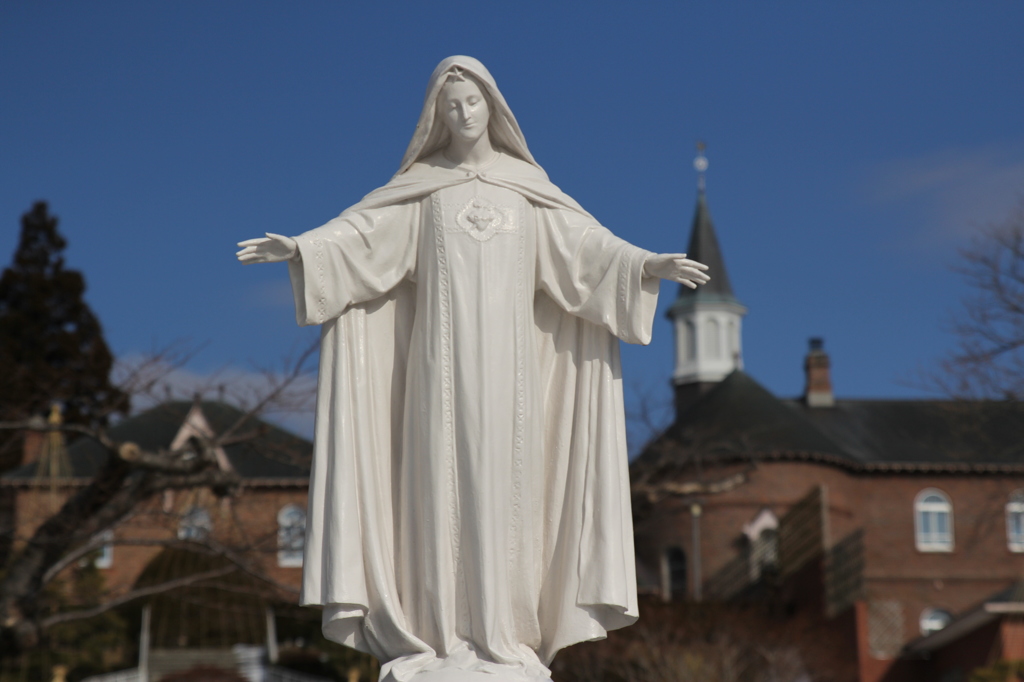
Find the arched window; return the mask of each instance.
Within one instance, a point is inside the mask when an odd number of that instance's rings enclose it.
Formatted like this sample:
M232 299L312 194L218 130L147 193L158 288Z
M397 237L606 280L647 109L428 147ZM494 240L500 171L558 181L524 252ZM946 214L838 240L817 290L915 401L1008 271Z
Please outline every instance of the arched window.
M303 555L306 521L306 514L300 507L294 504L289 504L282 508L278 515L278 565L284 567L301 567L303 563Z
M721 332L719 323L717 319L712 318L707 321L705 336L706 334L706 344L707 350L706 357L714 359L721 357Z
M778 566L778 535L776 529L767 529L750 542L750 562L751 580L758 580L764 572L776 570Z
M685 552L681 547L671 546L663 549L662 562L663 599L667 601L679 599L685 599L687 592L687 560Z
M93 562L95 567L102 569L107 569L111 567L113 563L113 549L114 531L111 529L107 529L98 534L97 539L103 543L98 554Z
M921 634L926 636L943 629L952 621L952 614L946 610L934 608L927 608L922 611L919 621Z
M946 494L936 489L926 489L919 493L915 501L915 542L917 550L927 552L948 552L953 550L954 543L953 530L952 504Z
M697 352L696 345L696 329L692 320L686 320L684 323L684 356L686 360L695 360Z
M1008 548L1014 552L1024 552L1024 490L1018 490L1012 493L1006 506L1006 520Z
M743 533L749 543L748 548L750 567L750 577L752 581L757 581L766 570L775 570L778 565L778 519L770 509L762 509L752 521L743 525Z
M209 513L205 509L198 507L192 507L189 511L185 513L180 522L177 534L179 539L200 541L206 539L209 535L212 529L212 520Z

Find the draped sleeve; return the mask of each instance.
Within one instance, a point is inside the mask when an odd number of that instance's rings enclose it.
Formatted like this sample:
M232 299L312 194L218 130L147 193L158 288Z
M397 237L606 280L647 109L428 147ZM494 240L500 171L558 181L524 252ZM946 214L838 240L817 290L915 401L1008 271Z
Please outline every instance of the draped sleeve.
M295 301L298 325L316 325L339 316L351 306L373 300L389 292L404 280L414 276L420 217L420 202L412 200L382 207L348 210L324 225L295 237L300 257L289 261L289 270Z
M590 217L567 209L539 209L538 213L537 284L562 310L599 326L626 342L646 344L650 341L660 282L658 278L643 276L643 265L651 253L617 237Z

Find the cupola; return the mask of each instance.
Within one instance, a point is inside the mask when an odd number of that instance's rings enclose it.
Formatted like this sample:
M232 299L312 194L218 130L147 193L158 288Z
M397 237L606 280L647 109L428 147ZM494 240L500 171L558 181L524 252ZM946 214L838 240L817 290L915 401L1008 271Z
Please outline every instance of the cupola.
M678 296L667 313L674 325L676 344L676 361L673 375L677 412L683 411L698 397L734 371L743 368L741 334L742 319L747 310L738 300L733 292L708 207L705 185L705 172L708 166L703 143L698 143L698 154L693 165L698 173L697 201L689 239L687 257L708 265L709 282L694 290L681 285Z

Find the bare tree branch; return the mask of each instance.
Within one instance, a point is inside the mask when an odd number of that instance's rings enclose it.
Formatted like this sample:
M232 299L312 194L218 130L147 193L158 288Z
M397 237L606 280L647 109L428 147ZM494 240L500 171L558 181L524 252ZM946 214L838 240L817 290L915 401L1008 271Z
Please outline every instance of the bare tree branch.
M1006 221L982 228L968 246L960 251L960 260L953 269L965 279L971 290L948 327L958 341L955 350L940 362L939 373L927 377L925 382L944 393L960 398L977 398L1024 400L1024 197Z
M40 625L41 629L46 629L57 624L94 617L128 602L138 599L158 594L206 580L223 576L238 571L234 564L168 581L150 587L137 589L118 597L91 608L59 613L41 620Z
M286 395L290 387L308 373L307 361L319 351L319 338L298 354L296 358L290 362L287 370L280 378L275 374L265 373L271 383L271 389L263 396L231 426L219 436L223 439L228 439L234 436L239 429L255 415L261 413L273 402L280 399Z
M157 349L143 358L132 361L118 361L113 371L115 384L123 391L134 399L142 398L157 403L166 399L166 395L158 395L160 387L166 387L167 378L178 370L182 368L200 352L205 344L194 346L182 341L177 341Z
M245 558L245 552L251 550L252 546L244 546L240 548L232 548L211 538L199 539L159 541L147 540L127 541L122 544L145 545L154 545L195 551L225 558L229 561L239 570L267 584L284 593L299 594L300 590L292 586L277 581L261 570L251 561Z
M319 346L312 343L287 364L286 372L264 372L265 390L255 391L256 399L228 429L215 434L197 434L179 449L151 450L132 442L118 442L104 428L78 424L49 424L37 419L0 421L0 431L60 432L90 438L107 452L106 462L87 485L73 490L59 510L44 521L9 559L0 580L0 637L15 642L22 650L37 643L43 630L56 624L91 617L130 600L204 579L215 574L209 572L118 596L104 595L102 605L54 615L47 614L42 589L75 564L107 543L98 534L137 513L141 505L163 491L208 489L218 496L236 493L243 481L236 471L223 469L222 447L256 441L268 431L263 425L243 430L244 426L271 407L308 405L313 389L309 381L309 362ZM199 551L227 559L231 565L215 575L237 572L248 574L278 594L295 594L298 589L272 579L247 554L265 551L248 543L230 547L208 538L200 543L170 538L144 541L118 540L115 544L151 544ZM119 383L136 394L155 392L168 376L187 361L195 351L169 349L126 370Z

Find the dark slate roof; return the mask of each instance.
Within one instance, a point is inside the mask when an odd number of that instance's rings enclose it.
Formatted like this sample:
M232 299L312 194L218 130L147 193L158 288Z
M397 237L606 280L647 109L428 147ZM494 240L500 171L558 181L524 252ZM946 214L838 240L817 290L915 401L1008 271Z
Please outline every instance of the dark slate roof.
M1019 405L989 401L966 402L943 400L850 400L838 399L833 408L808 408L799 400L786 401L795 409L801 410L808 420L842 447L849 456L864 462L1024 464L1024 412Z
M1024 471L1024 412L1019 404L930 400L837 400L833 408L809 408L800 400L778 399L744 372L736 370L682 413L662 438L637 459L636 464L665 464L674 458L681 460L698 451L703 460L773 459L822 461L858 471Z
M232 466L243 479L293 479L297 482L308 480L312 445L309 441L262 421L254 419L240 428L238 435L257 432L253 438L225 446L224 450ZM135 442L143 449L153 451L168 448L183 424L194 403L185 401L174 401L164 403L121 422L107 430L110 438L118 442ZM86 438L81 438L68 447L68 458L75 479L87 479L93 477L106 460L106 451L96 442ZM220 402L205 401L198 404L214 433L222 433L232 426L244 413L238 409ZM7 472L0 479L9 484L36 479L36 464L32 463Z
M736 370L701 397L680 416L663 438L687 444L706 453L745 455L752 453L791 452L811 452L842 456L843 450L823 433L798 410L778 399L744 372Z
M720 302L739 303L733 292L707 204L705 193L700 190L691 229L689 245L686 253L689 258L709 266L710 281L694 290L682 285L673 308L691 305L696 302Z

